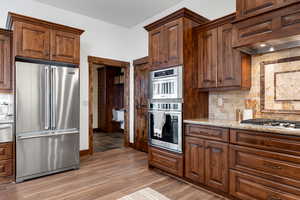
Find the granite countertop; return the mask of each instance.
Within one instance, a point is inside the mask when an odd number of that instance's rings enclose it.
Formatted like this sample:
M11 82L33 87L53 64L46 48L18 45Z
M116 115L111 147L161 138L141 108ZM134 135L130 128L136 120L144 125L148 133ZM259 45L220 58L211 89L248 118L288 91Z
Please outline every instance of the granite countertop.
M286 128L280 127L266 126L256 125L246 124L242 124L236 121L230 120L225 120L205 119L187 119L189 120L184 120L184 123L194 124L201 125L213 126L227 128L239 129L248 130L258 131L265 132L282 134L289 135L300 136L300 129Z
M7 116L9 117L0 118L0 124L13 124L14 122L14 116Z

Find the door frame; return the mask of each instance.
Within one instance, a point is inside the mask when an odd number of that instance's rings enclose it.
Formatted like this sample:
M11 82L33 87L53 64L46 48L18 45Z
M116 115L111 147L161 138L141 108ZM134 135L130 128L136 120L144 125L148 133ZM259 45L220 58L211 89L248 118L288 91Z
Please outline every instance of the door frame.
M89 115L89 123L88 127L89 131L89 149L82 152L81 155L90 154L91 156L94 152L93 147L93 101L94 103L93 95L93 91L94 85L93 87L94 73L94 66L95 64L108 66L124 68L125 72L123 73L125 74L124 81L124 104L125 114L124 119L125 117L124 138L124 145L126 148L129 144L130 127L129 126L129 97L130 99L129 90L129 82L130 68L130 64L129 62L116 60L105 58L90 56L88 56L88 63L89 67L88 71L89 81L89 87L88 91L89 101L88 105Z
M149 56L145 56L147 57L140 58L133 61L134 71L134 89L135 87L135 83L136 71L136 67L149 63ZM137 146L136 141L137 143L136 135L137 137L136 132L136 116L137 118L136 113L136 102L134 98L134 127L133 125L134 131L134 143L132 145L133 148L137 149ZM135 99L135 95L134 93L134 97Z

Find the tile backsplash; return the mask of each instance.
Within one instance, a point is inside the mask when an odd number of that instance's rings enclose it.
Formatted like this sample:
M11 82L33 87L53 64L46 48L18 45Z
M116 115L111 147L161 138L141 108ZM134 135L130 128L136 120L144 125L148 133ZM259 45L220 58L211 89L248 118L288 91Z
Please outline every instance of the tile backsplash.
M0 115L14 114L13 113L13 107L14 95L12 94L1 94L0 92Z
M250 90L246 91L233 91L209 92L209 118L213 119L236 120L236 109L243 110L247 108L253 109L255 118L267 118L278 119L295 120L300 121L300 115L294 114L284 114L266 113L262 113L260 107L260 63L263 61L270 61L278 59L292 57L300 55L300 48L291 49L272 53L260 55L252 56L252 86Z

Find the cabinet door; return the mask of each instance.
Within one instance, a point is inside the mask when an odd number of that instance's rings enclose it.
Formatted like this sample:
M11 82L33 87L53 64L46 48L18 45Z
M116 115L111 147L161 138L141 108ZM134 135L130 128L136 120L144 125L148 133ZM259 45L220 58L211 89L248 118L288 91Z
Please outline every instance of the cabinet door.
M51 30L51 60L61 62L65 62L70 63L79 64L80 60L80 36L75 34L59 31L55 30Z
M164 51L163 36L163 26L149 32L149 53L150 63L152 68L158 68L158 67L163 65L165 60L165 56L163 55Z
M279 1L282 1L280 0L237 0L237 16L240 17L247 16L251 16L259 14L270 10L276 7L277 6Z
M165 60L164 58L165 65L169 67L178 65L183 64L183 35L182 19L179 19L166 24L164 27L164 50Z
M0 91L3 92L10 92L12 89L12 75L11 56L11 40L10 36L6 35L0 35Z
M16 56L18 56L39 59L45 59L49 60L50 56L50 29L40 26L31 24L27 24L22 22L15 22L14 29L14 34L15 40L14 38L15 52Z
M218 30L216 29L206 31L198 33L198 47L199 51L198 56L198 74L199 88L212 88L216 87L217 58L218 57L217 52L218 46L217 42L217 38Z
M233 49L232 44L232 25L230 24L225 24L225 25L218 27L218 65L217 72L218 76L217 83L217 87L229 87L240 86L241 84L241 58L240 54L238 50Z
M228 144L217 142L210 141L206 141L205 144L205 184L210 187L226 192L228 191Z
M190 179L196 182L203 183L204 185L204 170L205 164L204 160L205 156L204 145L204 140L196 138L190 137L186 137L185 140L185 177Z

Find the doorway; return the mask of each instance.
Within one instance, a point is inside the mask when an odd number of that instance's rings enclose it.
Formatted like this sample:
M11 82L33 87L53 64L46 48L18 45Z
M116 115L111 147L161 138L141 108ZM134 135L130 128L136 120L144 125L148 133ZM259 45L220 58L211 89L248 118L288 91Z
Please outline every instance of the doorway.
M129 117L127 112L129 107L129 68L130 64L127 62L103 58L88 56L89 68L89 150L88 150L91 155L95 152L101 152L117 148L121 148L128 145L129 130L128 121Z

